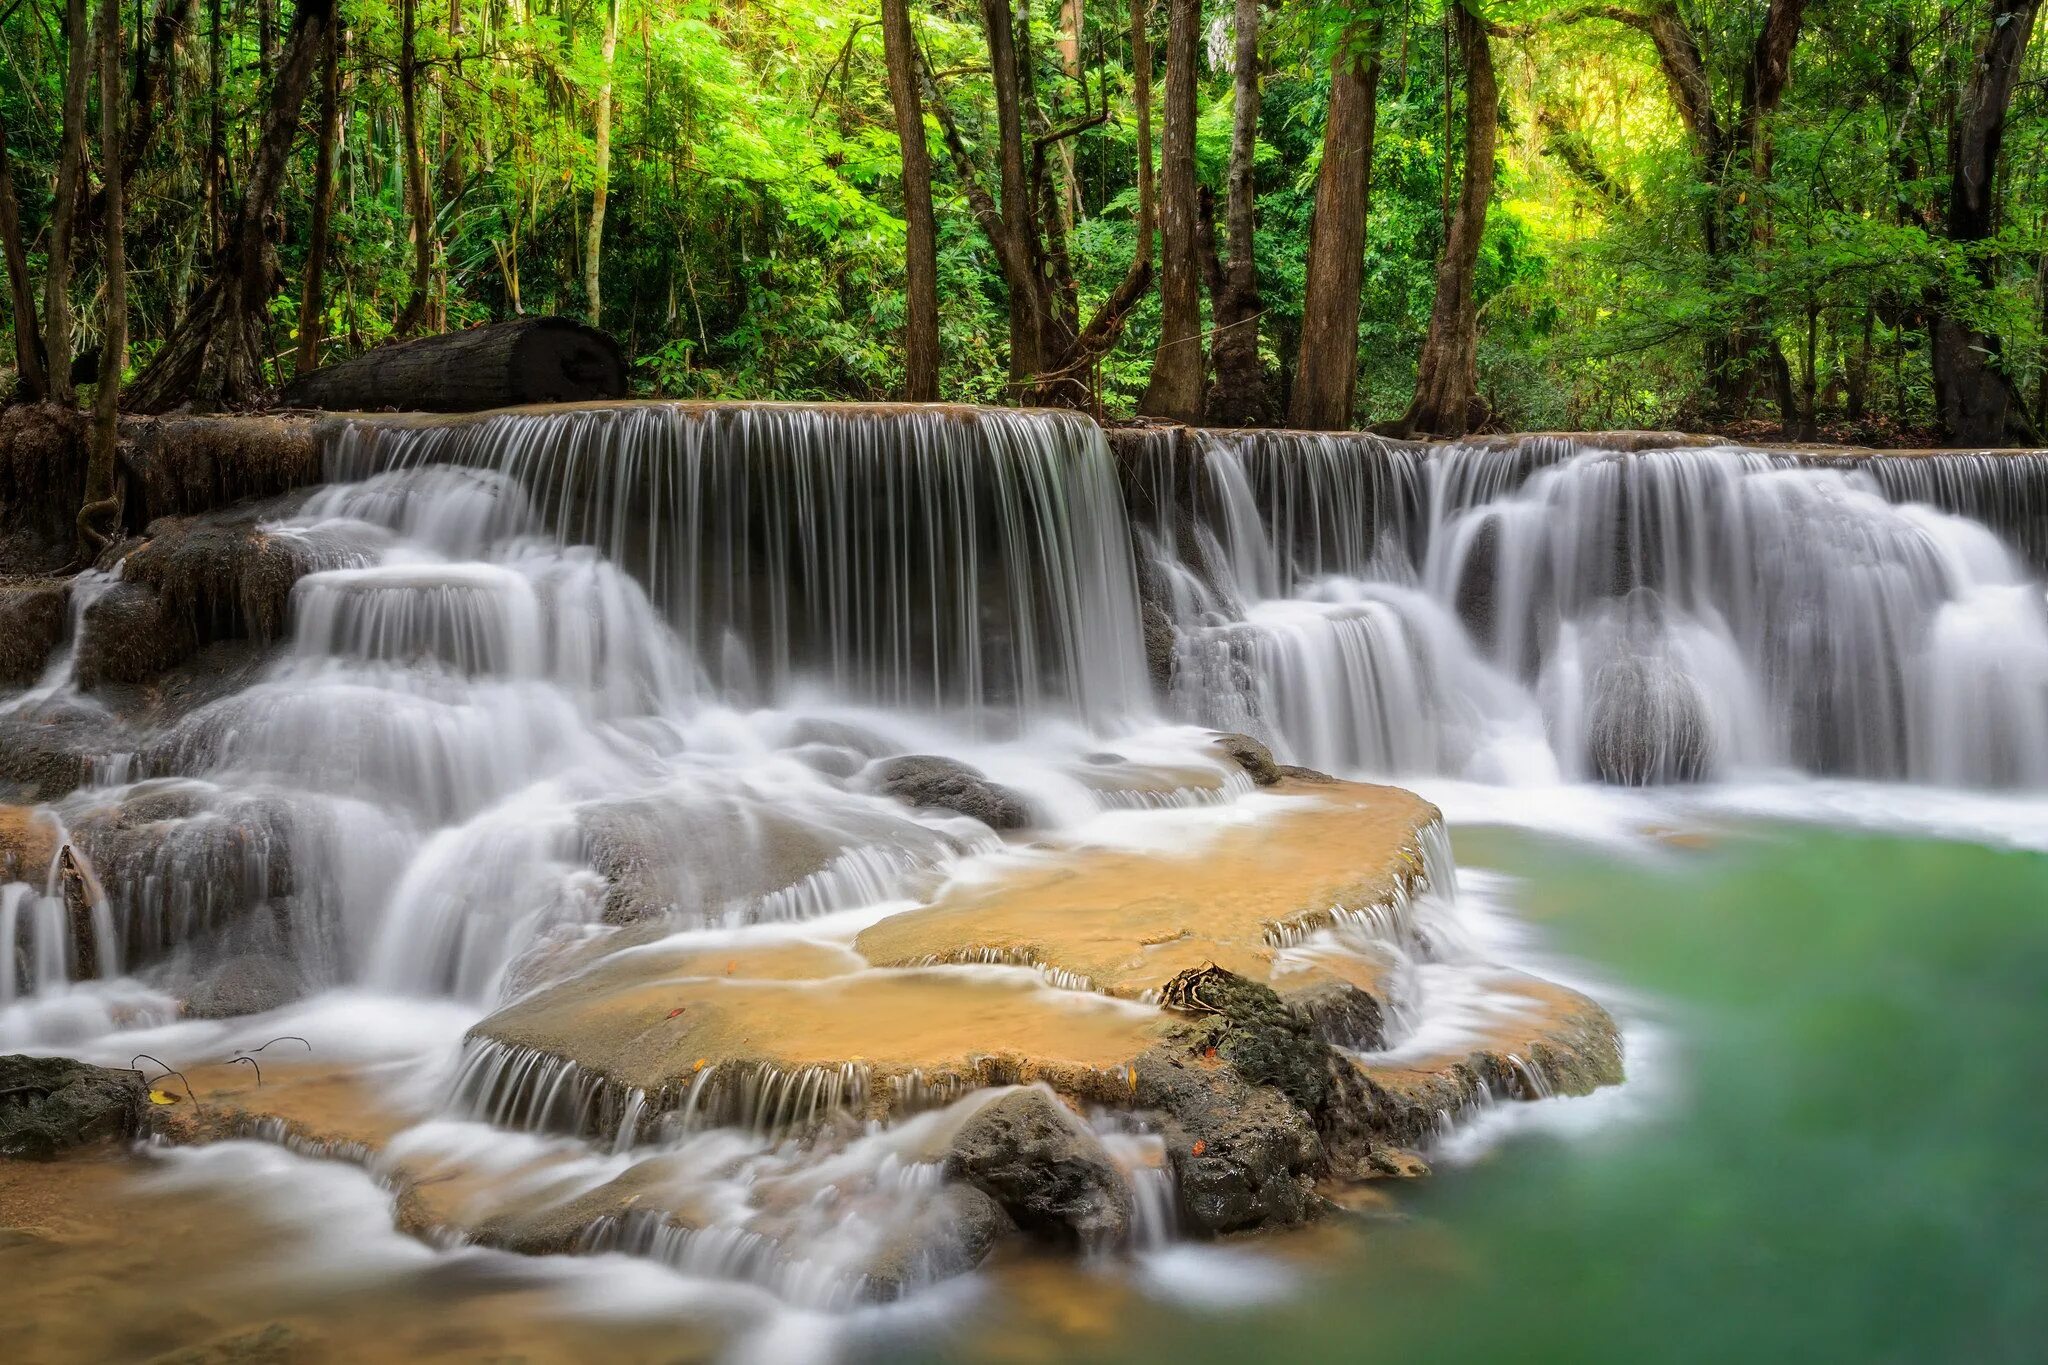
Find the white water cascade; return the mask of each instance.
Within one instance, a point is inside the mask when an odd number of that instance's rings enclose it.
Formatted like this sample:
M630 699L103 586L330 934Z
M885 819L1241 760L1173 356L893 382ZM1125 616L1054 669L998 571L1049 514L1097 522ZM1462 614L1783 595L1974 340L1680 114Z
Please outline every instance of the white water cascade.
M1210 727L1263 737L1282 760L1338 773L1548 787L1817 776L2048 790L2047 461L1972 455L1840 464L1727 448L1615 452L1556 438L1437 448L1304 433L1105 433L1074 414L942 408L636 404L458 418L332 418L323 431L330 483L275 509L260 534L320 547L290 591L288 630L227 687L149 713L89 782L45 803L49 822L97 868L90 963L56 866L0 887L0 1049L211 1057L278 1033L319 1038L319 1055L399 1071L408 1120L371 1168L449 1166L539 1202L642 1181L647 1208L591 1219L566 1250L624 1254L816 1311L899 1297L974 1266L987 1247L949 1242L945 1145L999 1091L935 1087L888 1122L851 1120L862 1069L694 1076L684 1110L566 1059L463 1034L497 1008L628 953L664 963L649 990L875 975L850 945L865 926L1047 843L1147 851L1193 847L1267 797L1211 746ZM1458 909L1447 833L1431 824L1411 853L1420 879L1320 930L1269 936L1292 968L1367 967L1390 983L1381 1056L1404 1061L1458 1047L1513 994L1481 906ZM1183 1234L1165 1136L1106 1109L1087 1121L1132 1197L1125 1256L1160 1256ZM972 816L895 799L877 775L893 759L931 754L972 763L1029 809L1029 833L1010 840ZM929 970L1110 1013L1151 1007L1090 994L1087 979L991 948ZM91 704L72 667L87 606L119 573L80 579L66 651L0 714Z
M1812 468L1789 456L1726 448L1611 451L1545 441L1424 451L1365 438L1211 433L1195 438L1192 459L1156 460L1147 551L1178 631L1171 692L1184 715L1256 732L1294 760L1335 770L1534 782L1591 777L1636 784L1780 770L1982 787L2048 786L2048 605L2019 544L2037 528L2018 475L2042 464L2042 456L1900 457L1851 468ZM2006 509L2012 542L1964 515L1894 498L1917 495L1978 512Z

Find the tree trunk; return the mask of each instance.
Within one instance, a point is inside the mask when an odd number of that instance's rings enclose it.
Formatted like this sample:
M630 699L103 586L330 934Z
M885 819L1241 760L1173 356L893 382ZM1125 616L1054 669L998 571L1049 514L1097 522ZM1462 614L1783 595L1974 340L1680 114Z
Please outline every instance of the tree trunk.
M106 173L104 216L105 310L94 409L94 419L82 504L75 520L80 564L87 562L111 540L118 525L120 504L115 489L119 397L127 350L127 274L124 235L125 189L119 165L122 142L122 106L120 0L102 0L100 45L101 151Z
M1809 298L1806 308L1803 352L1802 397L1798 417L1798 440L1809 442L1817 440L1818 373L1819 355L1818 343L1820 310L1817 300Z
M1228 257L1222 268L1222 288L1212 293L1214 382L1208 397L1207 420L1217 426L1271 425L1277 416L1271 385L1260 358L1260 320L1263 308L1258 285L1255 252L1255 161L1261 93L1258 47L1262 0L1234 0L1235 32L1233 67L1235 101L1225 216Z
M1347 29L1332 62L1332 86L1310 235L1299 355L1289 419L1293 426L1309 430L1344 430L1353 422L1358 364L1358 331L1380 64L1381 26L1377 23Z
M1146 416L1193 423L1202 417L1204 359L1201 330L1197 192L1194 156L1198 38L1201 25L1200 0L1168 0L1167 75L1160 178L1161 254L1161 335L1139 411Z
M1033 216L1028 199L1022 132L1022 80L1015 43L1014 17L1008 0L983 0L983 19L990 46L990 71L997 107L1000 196L999 231L1004 240L1000 249L1009 293L1010 375L1018 393L1044 369L1043 309L1038 280L1038 251L1034 250Z
M340 68L344 29L338 24L331 28L324 50L320 117L313 197L313 213L300 308L295 373L304 374L317 367L324 334L324 273L330 244L336 158L340 121Z
M1995 234L1998 215L1994 189L2009 105L2039 7L2039 0L1992 0L1989 26L1950 134L1950 189L1946 230L1951 241L1967 248L1986 241ZM1930 305L1933 379L1941 426L1949 442L1964 445L2000 445L2011 440L2015 429L2031 435L2031 419L2010 378L2000 364L2002 338L1970 328L1958 315L1957 299L1942 296ZM1979 286L1990 287L1995 265L1987 251L1974 251L1968 264Z
M1859 422L1865 416L1874 351L1876 312L1875 305L1866 303L1863 315L1860 344L1855 360L1848 370L1845 399L1845 416L1849 422Z
M929 152L926 141L923 109L917 86L915 38L911 27L908 0L882 0L882 24L888 80L901 152L901 175L906 233L905 397L912 402L929 402L938 399L939 343L936 270L936 236Z
M535 403L585 401L624 397L628 370L616 340L567 317L530 317L383 346L297 377L281 394L287 406L343 411L395 408L415 411L464 412Z
M985 186L934 73L923 63L925 88L963 192L984 235L1001 264L1009 294L1012 375L1018 392L1041 404L1084 407L1095 398L1093 366L1117 340L1130 312L1151 284L1154 216L1149 108L1151 50L1145 29L1149 10L1142 0L1133 3L1131 25L1138 150L1139 216L1133 258L1124 276L1085 326L1074 325L1064 297L1056 303L1048 296L1069 286L1068 279L1047 280L1045 266L1051 257L1037 233L1051 215L1033 213L1024 166L1020 108L1023 95L1014 33L1004 0L984 0L983 18L989 34L992 80L996 93L1004 204L1001 208ZM1062 130L1063 137L1103 119L1099 113L1091 121ZM1039 136L1040 170L1046 133Z
M86 0L67 0L65 15L67 63L63 94L63 129L55 184L45 282L45 349L49 395L58 402L69 403L73 396L71 375L73 319L68 295L77 209L84 177L84 146L89 84L94 62Z
M418 111L418 69L416 48L417 0L400 0L400 56L398 68L401 111L401 139L407 202L412 222L413 265L410 296L393 327L394 335L407 336L424 326L430 308L433 243L433 212Z
M1399 434L1461 437L1483 422L1486 414L1476 388L1477 311L1476 264L1494 184L1499 95L1486 25L1461 5L1453 10L1467 80L1462 185L1438 265L1431 319L1419 360L1416 390L1411 405L1396 425Z
M29 272L19 213L19 205L5 134L4 122L0 122L0 249L4 249L21 396L31 402L48 396L49 390L40 325L37 317L33 281Z
M609 181L613 77L622 0L609 0L601 50L603 74L596 98L594 129L594 163L592 203L585 243L584 281L588 320L594 328L601 320L601 271L602 239Z
M308 89L334 19L335 0L299 0L273 80L253 163L225 242L214 255L205 287L129 390L129 407L138 412L161 412L191 399L212 406L249 402L267 387L264 371L267 310L282 278L266 229L277 202Z

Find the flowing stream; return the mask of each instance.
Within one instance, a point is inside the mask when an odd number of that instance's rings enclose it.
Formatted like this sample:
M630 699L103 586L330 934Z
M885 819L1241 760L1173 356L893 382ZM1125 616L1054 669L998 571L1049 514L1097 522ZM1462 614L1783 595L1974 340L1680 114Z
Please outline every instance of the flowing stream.
M1968 845L2048 848L2048 456L1941 456L1829 460L1729 447L1617 451L1550 438L1437 448L1289 433L1104 432L1078 416L992 410L643 404L462 419L349 418L324 432L329 482L264 527L318 565L291 588L289 632L247 685L186 710L36 817L92 854L97 884L68 889L56 864L0 887L0 1050L212 1060L284 1034L317 1040L316 1060L373 1074L395 1118L378 1158L550 1197L659 1172L700 1213L693 1225L627 1215L584 1228L574 1256L519 1264L520 1314L611 1333L624 1359L649 1321L688 1335L693 1353L978 1352L948 1326L968 1305L1078 1353L1212 1355L1174 1320L1191 1303L1245 1324L1290 1303L1301 1351L1325 1350L1346 1315L1299 1304L1356 1297L1287 1249L1189 1243L1155 1137L1107 1112L1091 1122L1132 1189L1137 1231L1076 1289L952 1263L942 1236L884 1286L877 1257L925 1227L943 1187L930 1155L989 1095L936 1095L914 1115L814 1146L778 1137L791 1114L829 1111L837 1092L767 1088L649 1140L641 1094L594 1134L559 1132L580 1080L462 1041L496 1007L581 967L642 911L664 927L634 948L726 962L725 973L848 972L855 932L943 887L999 874L1024 854L974 817L892 800L873 777L891 755L938 754L971 763L1026 805L1037 837L1067 848L1194 848L1256 809L1249 781L1209 745L1214 729L1256 735L1284 762L1412 787L1444 809L1466 871L1433 851L1427 895L1304 948L1396 962L1389 1059L1453 1047L1495 1008L1499 971L1530 968L1598 998L1621 1020L1632 1078L1613 1092L1479 1113L1441 1139L1443 1165L1506 1150L1539 1207L1556 1161L1528 1158L1545 1133L1602 1133L1625 1149L1682 1107L1700 1063L1671 1005L1688 983L1603 946L1613 918L1533 929L1527 911L1575 886L1606 907L1620 872L1690 888L1679 844L1828 825L1952 840L1957 878L1979 876ZM394 1230L376 1174L255 1141L159 1156L161 1198L228 1197L252 1211L292 1297L362 1312L364 1288L459 1264L509 1277L502 1253L428 1248ZM1773 927L1775 882L1729 874L1764 903L1731 928L1760 953L1831 939ZM1059 992L1065 1008L1112 1009L1025 965L955 967L987 991ZM1524 1227L1431 1190L1421 1206L1525 1256ZM74 641L10 708L99 704L76 685ZM1053 1325L1045 1294L1105 1302L1120 1326ZM259 1017L191 1018L190 1000L244 991L262 998ZM65 896L90 901L97 960L80 961ZM119 575L80 580L74 619Z

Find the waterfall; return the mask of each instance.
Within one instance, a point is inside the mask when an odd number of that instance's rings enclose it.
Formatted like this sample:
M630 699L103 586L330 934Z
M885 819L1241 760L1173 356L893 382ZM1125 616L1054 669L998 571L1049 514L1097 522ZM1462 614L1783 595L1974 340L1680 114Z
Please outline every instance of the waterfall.
M452 510L425 511L426 491L379 492L335 513L363 517L378 500L385 525L419 525L453 553L499 531L522 526L627 567L726 696L769 702L804 684L883 705L1030 715L1062 710L1099 725L1146 707L1133 569L1112 463L1099 429L1078 415L969 409L659 404L433 423L350 421L334 439L329 468L340 477L452 464L489 478Z
M1724 447L1613 451L1558 439L1422 449L1358 436L1196 433L1176 452L1156 437L1127 461L1147 573L1176 627L1170 694L1180 715L1256 731L1289 759L1336 770L1538 781L1591 777L1633 784L1795 768L1818 774L1976 786L2048 785L2048 615L2036 569L2043 456L1918 456L1813 465L1794 455Z

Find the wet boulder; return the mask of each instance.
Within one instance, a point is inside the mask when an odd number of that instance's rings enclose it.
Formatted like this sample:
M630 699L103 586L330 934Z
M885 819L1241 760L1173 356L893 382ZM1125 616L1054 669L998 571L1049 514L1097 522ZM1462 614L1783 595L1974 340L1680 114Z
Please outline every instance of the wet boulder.
M1175 1173L1182 1228L1195 1235L1212 1237L1254 1230L1294 1226L1311 1220L1323 1210L1313 1185L1324 1164L1323 1150L1313 1118L1279 1092L1247 1083L1230 1064L1211 1054L1206 1039L1191 1032L1183 1039L1150 1052L1134 1066L1137 1104L1154 1115Z
M1148 1054L1134 1071L1140 1105L1159 1111L1181 1195L1183 1221L1190 1229L1207 1236L1298 1224L1316 1216L1321 1207L1312 1186L1325 1161L1315 1122L1331 1100L1334 1054L1307 1018L1267 986L1211 965L1179 973L1161 990L1163 1006L1185 1019L1174 1042Z
M0 580L0 687L22 687L38 681L48 659L62 646L68 627L69 580L47 577Z
M1130 1191L1094 1135L1045 1087L1020 1089L982 1106L958 1133L944 1165L949 1178L964 1182L991 1198L1025 1233L1069 1247L1100 1248L1118 1245L1128 1237L1133 1213Z
M916 807L948 810L974 818L1000 832L1025 828L1033 823L1032 811L1022 796L990 780L976 768L953 759L931 755L907 755L882 761L869 774L877 791Z
M896 1300L920 1287L975 1270L1001 1240L1015 1232L1015 1226L999 1201L970 1184L949 1183L935 1197L922 1203L905 1225L891 1232L863 1266L868 1297L884 1301Z
M61 1057L0 1056L0 1157L49 1161L73 1150L102 1142L131 1140L142 1133L149 1105L148 1090L139 1072L101 1068Z
M132 742L121 722L90 702L53 699L0 716L0 798L31 802L52 800L89 783L98 767Z
M76 663L77 684L89 692L113 684L146 682L178 664L190 642L166 609L163 597L156 587L140 582L114 583L88 605L82 615Z
M1697 684L1667 657L1653 654L1620 656L1604 665L1595 677L1587 724L1587 759L1598 779L1615 785L1642 786L1701 781L1713 775L1715 741L1706 701Z
M1240 766L1257 786L1271 786L1281 781L1284 774L1267 745L1249 735L1238 733L1217 733L1210 742L1226 757Z

